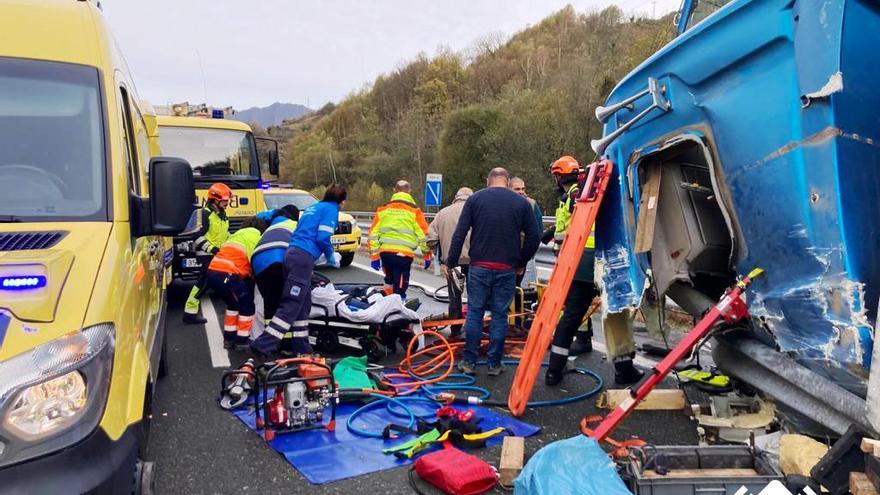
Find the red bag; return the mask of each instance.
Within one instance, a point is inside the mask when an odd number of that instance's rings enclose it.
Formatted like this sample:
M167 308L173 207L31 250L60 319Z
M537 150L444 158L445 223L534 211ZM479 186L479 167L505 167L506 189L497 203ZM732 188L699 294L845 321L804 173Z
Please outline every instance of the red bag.
M497 485L498 477L490 465L478 458L455 448L450 447L423 456L417 459L414 465L414 470L419 477L449 495L475 495L484 493Z

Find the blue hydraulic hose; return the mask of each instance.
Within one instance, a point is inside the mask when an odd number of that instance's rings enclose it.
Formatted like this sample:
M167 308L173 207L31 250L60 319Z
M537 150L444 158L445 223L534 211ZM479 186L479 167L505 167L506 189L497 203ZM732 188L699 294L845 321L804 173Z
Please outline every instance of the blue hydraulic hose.
M489 400L491 393L487 389L473 385L476 381L475 377L462 374L450 374L447 379L431 386L423 385L422 387L431 397L406 396L394 398L370 393L370 397L378 399L359 408L350 415L346 422L347 429L354 434L374 438L382 438L382 434L366 431L353 426L353 420L363 413L380 406L384 405L390 413L396 416L408 418L407 428L414 428L417 418L433 417L433 413L420 415L416 415L404 402L422 402L436 404L435 396L444 391L465 391L478 392L480 396L474 396L456 401L492 406L506 407L506 403ZM583 375L592 377L596 382L596 387L586 392L561 399L530 401L526 406L533 408L555 406L569 404L590 398L602 390L604 383L601 377L593 371L585 368L575 368L574 372ZM519 360L502 360L503 364L515 366L519 364ZM464 381L446 383L451 378ZM413 375L417 380L426 378ZM547 366L546 362L541 366Z
M380 399L367 404L354 411L348 418L346 422L347 429L354 434L361 436L375 438L382 438L382 434L368 431L358 428L353 425L354 419L363 413L367 411L388 403L393 403L403 409L407 414L408 419L407 428L415 427L416 417L412 410L408 407L398 398L389 397L378 394L370 394L370 397Z
M437 401L434 400L428 397L412 396L404 396L402 397L396 397L397 402L389 401L385 401L386 408L390 414L400 417L406 417L413 414L416 418L421 419L431 418L435 416L436 410L439 407ZM426 403L433 407L431 412L424 414L417 414L408 408L404 409L400 406L399 402L419 402ZM403 413L397 412L402 409Z

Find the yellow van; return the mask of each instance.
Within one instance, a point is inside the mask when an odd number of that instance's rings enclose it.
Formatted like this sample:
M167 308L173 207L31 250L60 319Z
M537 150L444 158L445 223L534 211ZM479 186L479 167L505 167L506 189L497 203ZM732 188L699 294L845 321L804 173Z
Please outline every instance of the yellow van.
M0 493L149 493L152 465L143 461L152 392L161 369L164 328L164 296L171 253L169 237L186 230L195 207L193 172L184 160L151 156L158 150L156 119L142 108L128 70L99 9L93 2L68 0L4 1L0 1L0 190Z

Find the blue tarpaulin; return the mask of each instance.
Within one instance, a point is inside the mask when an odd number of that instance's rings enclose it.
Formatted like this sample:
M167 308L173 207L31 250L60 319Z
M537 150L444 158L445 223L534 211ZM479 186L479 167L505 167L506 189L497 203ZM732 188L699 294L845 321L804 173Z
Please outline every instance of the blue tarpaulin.
M582 435L549 444L540 450L531 458L515 481L514 488L514 495L547 495L568 494L591 495L631 495L618 474L614 463L595 440Z
M278 435L268 444L312 483L322 484L410 464L414 460L401 460L391 455L382 454L382 449L398 445L413 438L409 436L388 440L358 436L348 431L345 425L349 416L363 403L341 403L337 409L336 431L314 430ZM517 436L528 437L538 433L541 428L520 421L486 408L471 406L480 420L480 427L485 431L501 426L506 428ZM404 424L406 419L390 414L384 407L379 407L356 418L356 426L371 431L381 432L389 423ZM251 429L257 431L254 412L249 408L240 408L232 413ZM430 412L426 405L414 404L410 406L418 416ZM487 446L501 444L502 436L488 439ZM329 417L329 410L325 417Z

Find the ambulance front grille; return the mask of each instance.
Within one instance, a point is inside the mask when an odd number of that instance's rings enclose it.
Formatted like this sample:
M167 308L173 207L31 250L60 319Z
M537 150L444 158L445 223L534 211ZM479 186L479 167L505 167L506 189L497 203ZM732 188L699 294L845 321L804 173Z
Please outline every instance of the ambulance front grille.
M32 250L38 250L50 248L59 242L68 232L58 231L43 231L41 232L4 232L0 233L0 252L9 251Z

